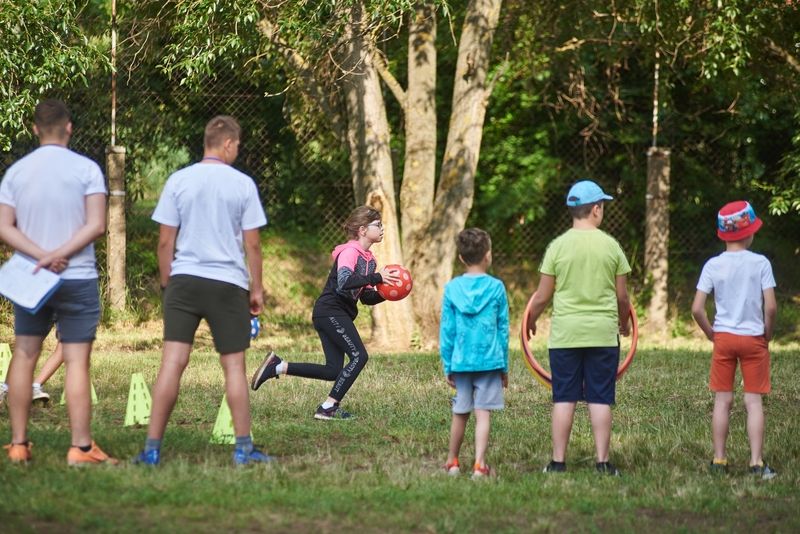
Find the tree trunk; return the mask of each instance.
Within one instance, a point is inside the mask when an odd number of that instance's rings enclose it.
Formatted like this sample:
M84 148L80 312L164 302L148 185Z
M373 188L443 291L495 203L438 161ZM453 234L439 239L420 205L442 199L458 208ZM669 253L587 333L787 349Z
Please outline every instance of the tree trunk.
M435 8L428 4L419 4L412 18L409 27L408 50L408 84L404 106L405 112L405 160L400 199L403 243L406 248L415 248L411 243L413 237L421 233L429 221L433 207L435 185L437 120L436 111L436 29Z
M647 157L646 230L645 235L645 270L652 285L652 293L647 316L647 329L653 332L663 332L667 326L668 320L668 272L669 230L670 150L665 148L652 147L648 150Z
M125 184L124 175L126 151L124 147L116 146L108 146L106 150L107 158L107 170L110 194L108 212L107 245L108 296L110 309L116 312L123 312L126 307L126 230L125 207Z
M372 248L381 264L403 263L399 224L396 205L390 145L390 133L384 102L378 77L373 61L374 43L370 34L366 30L363 7L360 3L356 3L351 10L351 19L348 29L345 59L343 63L345 74L342 81L347 111L347 139L350 151L351 173L357 202L366 204L380 210L385 229L383 242ZM413 315L410 298L397 302L387 302L372 308L373 326L372 338L374 344L394 350L404 350L410 346L413 329Z
M424 343L431 346L438 338L438 328L443 287L450 280L456 255L455 238L464 226L473 202L475 176L483 131L483 126L490 87L487 81L493 37L498 21L502 0L469 0L459 46L448 135L436 197L430 221L417 239L411 238L412 249L406 248L410 267L415 277L415 310Z

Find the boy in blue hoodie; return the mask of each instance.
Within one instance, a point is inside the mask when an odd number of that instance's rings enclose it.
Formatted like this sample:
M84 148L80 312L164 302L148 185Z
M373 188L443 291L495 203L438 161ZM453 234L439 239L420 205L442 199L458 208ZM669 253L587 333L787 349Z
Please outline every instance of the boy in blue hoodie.
M453 414L448 456L445 469L449 475L458 475L460 471L458 457L470 413L474 410L476 417L474 479L488 476L494 472L486 463L485 458L489 437L491 411L502 409L504 405L503 389L508 385L508 342L509 332L508 303L504 283L486 272L492 261L490 235L477 227L462 230L457 239L457 248L460 260L466 267L465 273L449 282L445 287L443 299L440 332L440 352L447 383L457 390L452 409Z

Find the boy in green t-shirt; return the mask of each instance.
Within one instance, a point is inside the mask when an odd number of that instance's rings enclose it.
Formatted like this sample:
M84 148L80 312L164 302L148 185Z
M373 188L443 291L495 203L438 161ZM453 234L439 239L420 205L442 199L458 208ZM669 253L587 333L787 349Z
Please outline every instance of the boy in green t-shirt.
M619 476L619 471L609 461L609 447L612 422L611 407L615 402L616 375L619 362L619 334L629 335L629 299L626 286L627 275L631 269L619 244L615 239L599 229L603 219L605 201L614 199L592 181L579 181L569 189L566 203L572 217L572 228L552 241L546 251L540 270L541 275L527 326L535 335L536 321L552 297L553 307L549 345L553 400L552 421L553 456L543 472L566 472L565 457L577 402L585 400L588 404L597 455L596 468L599 472Z

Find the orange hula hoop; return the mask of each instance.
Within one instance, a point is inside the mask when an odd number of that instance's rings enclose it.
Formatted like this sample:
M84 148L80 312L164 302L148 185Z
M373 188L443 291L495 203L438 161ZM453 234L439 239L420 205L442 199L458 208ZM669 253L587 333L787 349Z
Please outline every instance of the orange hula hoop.
M520 337L524 360L531 374L543 385L549 389L552 389L552 377L550 373L541 366L534 356L529 346L530 336L527 328L527 324L532 304L535 294L535 292L529 300L526 306L522 319L520 330ZM618 367L617 376L617 381L621 378L630 366L635 355L638 342L638 319L634 308L631 304L630 308L631 330L631 345L627 355Z

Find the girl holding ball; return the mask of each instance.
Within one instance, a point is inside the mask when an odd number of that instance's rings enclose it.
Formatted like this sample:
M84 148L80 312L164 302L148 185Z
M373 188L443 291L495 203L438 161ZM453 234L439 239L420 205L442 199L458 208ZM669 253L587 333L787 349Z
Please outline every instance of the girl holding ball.
M380 283L396 284L400 282L397 270L385 267L376 273L376 261L369 247L382 241L384 233L380 212L367 206L361 206L351 212L344 225L348 241L335 247L332 253L333 264L325 285L313 308L312 322L319 335L325 357L325 364L288 362L270 351L251 379L251 388L256 391L266 380L284 375L297 376L335 382L327 398L317 409L313 417L322 420L347 419L353 416L340 408L340 403L368 361L368 353L353 322L358 313L357 302L373 306L385 300L374 287ZM350 361L345 366L344 357L345 353Z

